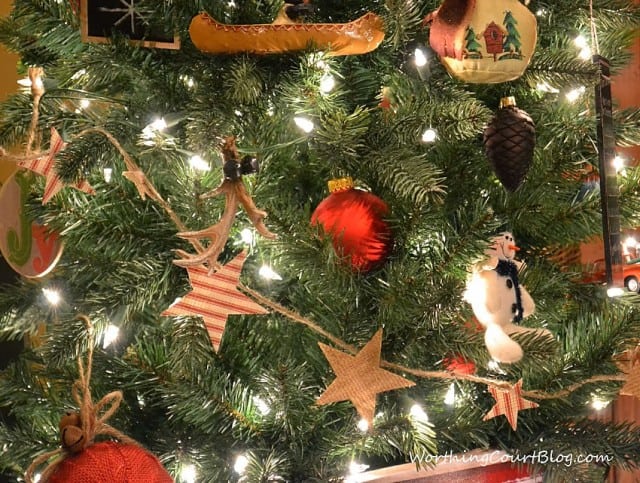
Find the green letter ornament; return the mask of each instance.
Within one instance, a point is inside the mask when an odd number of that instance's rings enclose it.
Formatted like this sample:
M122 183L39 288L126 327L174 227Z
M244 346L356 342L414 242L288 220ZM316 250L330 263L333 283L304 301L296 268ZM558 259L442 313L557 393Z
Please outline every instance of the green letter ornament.
M23 266L30 258L32 247L32 243L31 220L28 219L25 213L24 207L28 199L29 193L29 187L31 183L31 177L29 173L23 172L17 172L14 178L20 189L20 214L19 219L20 225L19 229L20 235L13 229L8 230L7 235L7 246L9 250L8 258L12 262L19 266Z

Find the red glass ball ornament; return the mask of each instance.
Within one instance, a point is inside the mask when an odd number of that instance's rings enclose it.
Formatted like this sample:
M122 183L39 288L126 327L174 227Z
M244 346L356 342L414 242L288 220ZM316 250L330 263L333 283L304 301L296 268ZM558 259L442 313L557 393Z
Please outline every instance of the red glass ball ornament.
M333 180L329 183L331 194L318 205L311 217L311 224L321 226L325 233L331 236L333 247L339 255L344 257L351 267L356 271L367 272L384 262L389 254L393 244L391 231L384 218L389 212L389 207L383 200L369 192L353 188L353 184L350 178Z
M93 444L81 452L68 457L60 463L53 474L47 479L47 483L93 483L97 482L118 483L173 483L173 480L163 467L157 458L139 446L127 444L122 444L110 441Z

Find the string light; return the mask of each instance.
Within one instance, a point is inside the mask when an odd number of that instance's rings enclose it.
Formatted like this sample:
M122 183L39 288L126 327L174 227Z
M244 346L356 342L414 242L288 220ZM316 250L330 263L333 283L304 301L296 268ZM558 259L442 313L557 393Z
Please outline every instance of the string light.
M595 396L591 402L591 406L598 411L599 411L605 408L609 405L610 401L601 399Z
M611 298L621 297L624 293L624 292L623 288L619 287L609 287L607 290L607 296Z
M550 85L546 82L540 82L536 85L536 89L541 92L554 93L558 93L559 91L560 90Z
M248 228L244 228L240 233L242 242L248 245L252 246L254 242L254 237L253 232L252 230Z
M120 329L116 326L112 324L109 324L104 334L103 343L103 349L105 349L114 342L118 338Z
M41 475L42 474L38 473L34 475L34 483L38 483L39 482L41 478Z
M572 103L579 99L579 98L586 90L585 86L581 86L581 87L570 90L572 91L567 92L566 97L568 101Z
M61 301L61 297L60 293L56 290L47 288L43 288L42 291L49 304L53 306L57 306L60 302Z
M315 127L312 121L309 119L305 117L299 116L295 116L294 119L295 124L306 133L310 133L314 128Z
M414 52L414 62L417 67L422 67L426 65L427 63L427 58L425 53L422 49L418 48L416 48Z
M430 143L434 142L437 138L437 131L430 127L430 128L426 129L422 135L422 142L426 143Z
M282 277L277 273L269 266L267 265L263 265L259 270L259 275L264 278L268 280L282 280Z
M334 77L330 74L325 74L321 79L319 88L321 92L326 93L330 92L335 86L335 81Z
M197 155L193 155L189 160L189 163L191 167L195 170L200 171L206 171L210 170L210 166L201 156Z
M620 172L624 169L625 165L625 158L619 155L616 155L612 161L612 164L616 171L616 174Z
M455 384L453 383L452 382L445 396L444 401L445 404L451 406L455 404Z
M182 483L195 483L197 475L197 473L194 465L190 464L183 466L180 473L180 478Z
M249 459L244 455L239 455L236 459L234 465L234 471L240 475L244 474L249 463Z
M637 244L637 240L632 236L630 236L626 238L624 242L625 247L630 248L636 248L638 243Z
M358 424L357 422L357 427L362 433L367 432L369 428L369 424L367 420L363 418L359 420Z
M261 415L265 416L269 414L271 410L270 406L263 399L258 396L254 396L253 401Z
M411 407L410 412L410 416L414 419L418 421L420 421L427 422L429 419L427 414L421 406L417 404L415 404Z
M104 180L106 183L110 183L112 179L113 169L108 167L103 169L103 174Z
M157 132L160 132L166 129L167 125L164 118L156 118L155 120L144 128L142 132L142 136L146 139L150 139L154 137Z

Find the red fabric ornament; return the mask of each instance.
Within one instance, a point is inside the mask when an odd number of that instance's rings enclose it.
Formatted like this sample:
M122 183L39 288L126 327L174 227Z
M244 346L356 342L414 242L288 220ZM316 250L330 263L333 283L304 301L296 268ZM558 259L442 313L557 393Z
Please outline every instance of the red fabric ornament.
M470 361L461 356L457 356L455 357L447 358L443 361L447 370L459 374L470 375L476 373L476 367L473 361Z
M393 244L390 228L383 218L389 213L389 207L384 201L371 193L353 188L353 184L350 178L333 180L329 183L331 195L320 203L311 217L311 225L319 224L327 234L331 235L334 248L339 255L344 256L352 268L357 271L366 272L380 265L387 257Z
M48 478L46 483L93 483L97 482L120 483L173 483L173 480L163 467L157 458L140 447L135 445L118 443L109 441L92 445L76 455L70 456L60 463L53 474Z

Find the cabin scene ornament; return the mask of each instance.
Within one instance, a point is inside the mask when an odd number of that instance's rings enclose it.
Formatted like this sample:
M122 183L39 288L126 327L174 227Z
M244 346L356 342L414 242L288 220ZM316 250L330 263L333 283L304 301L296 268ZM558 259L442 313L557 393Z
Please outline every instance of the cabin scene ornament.
M467 83L500 83L516 79L521 76L528 65L534 52L537 39L537 22L532 12L518 0L445 0L438 10L425 17L424 24L431 24L429 39L430 45L439 56L441 61L451 75Z

